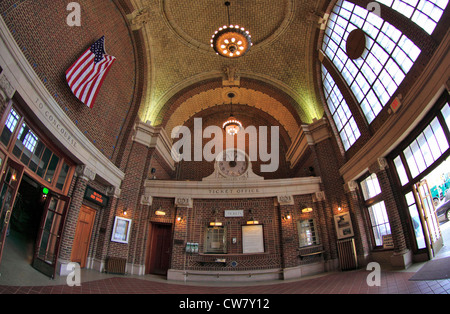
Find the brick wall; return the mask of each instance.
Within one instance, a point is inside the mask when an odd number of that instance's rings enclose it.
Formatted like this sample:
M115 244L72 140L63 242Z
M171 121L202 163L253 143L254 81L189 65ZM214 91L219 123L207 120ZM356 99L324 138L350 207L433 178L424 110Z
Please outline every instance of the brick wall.
M137 58L135 54L136 48L135 38L129 32L121 7L113 1L78 1L82 8L81 27L69 27L66 22L67 16L70 12L65 9L70 1L52 1L48 0L34 1L25 1L8 0L0 2L0 11L4 20L22 52L42 82L64 112L88 139L108 158L112 159L115 152L121 144L119 139L129 126L130 119L133 125L137 110L140 104L140 99L134 95L141 88L142 80L136 70ZM65 80L65 72L85 50L104 34L106 38L106 50L108 54L115 56L117 60L110 70L98 95L94 108L90 109L76 98L69 89Z
M270 161L264 163L260 158L258 143L258 160L252 161L253 171L258 175L262 176L267 179L272 179L292 177L295 173L290 171L285 157L290 140L284 128L276 121L265 113L255 108L250 107L246 105L236 105L232 107L236 118L240 120L245 128L252 126L256 127L258 134L258 141L260 137L259 126L267 126L268 133L267 140L268 138L267 151L271 153L272 145L279 148L279 166L276 172L261 172L261 164L270 164ZM203 157L203 161L194 161L194 146L196 143L194 140L194 119L201 118L203 130L209 126L217 126L222 128L223 123L229 118L231 108L228 104L224 109L224 105L205 110L188 120L185 124L191 131L192 136L191 141L192 148L191 161L183 161L179 163L177 180L199 180L210 175L214 172L214 162L208 162ZM277 143L271 143L271 126L278 126L280 137ZM214 139L208 138L202 139L202 149ZM248 135L245 144L247 155L249 152L250 142ZM226 146L226 134L223 130L223 138L224 149ZM235 148L237 143L237 139L235 139ZM179 141L176 138L174 142ZM267 150L264 146L264 152Z
M252 270L277 268L281 267L280 231L280 224L278 210L274 203L274 198L266 198L264 199L254 199L204 200L194 200L194 204L193 209L189 209L187 217L187 227L178 231L175 236L179 237L187 242L199 243L199 252L204 253L205 233L210 222L216 219L224 224L227 230L227 254L222 256L227 260L226 266L216 266L215 263L210 263L215 259L208 256L196 254L184 254L184 247L173 251L172 264L172 268L177 269L202 270ZM264 226L264 238L265 254L247 255L242 255L242 226L246 224L252 217ZM225 210L237 210L235 209L244 210L244 217L235 217L237 218L224 217ZM237 266L233 267L230 261L237 261ZM231 242L233 238L236 238L236 243ZM187 231L187 235L182 234L185 229Z

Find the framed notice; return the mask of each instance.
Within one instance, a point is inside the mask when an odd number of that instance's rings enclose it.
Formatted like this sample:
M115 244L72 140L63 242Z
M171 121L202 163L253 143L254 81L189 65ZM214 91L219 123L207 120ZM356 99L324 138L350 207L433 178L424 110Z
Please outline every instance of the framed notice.
M112 242L124 243L128 243L129 239L129 236L131 228L131 219L129 219L121 217L116 216L115 219L114 226L111 239Z
M263 229L263 225L246 225L242 227L242 236L243 252L244 254L255 253L264 253L264 242Z
M354 233L351 220L350 214L351 213L348 212L340 214L334 216L335 225L338 239L341 239L350 237L354 236Z

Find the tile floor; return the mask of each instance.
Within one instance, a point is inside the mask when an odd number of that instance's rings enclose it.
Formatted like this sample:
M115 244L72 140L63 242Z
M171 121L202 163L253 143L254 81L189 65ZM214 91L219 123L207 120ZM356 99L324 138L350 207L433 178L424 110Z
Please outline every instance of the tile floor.
M370 272L363 269L344 272L332 272L298 280L242 283L196 283L170 282L162 277L149 275L143 276L123 276L100 273L96 271L82 269L81 274L81 286L69 287L66 282L67 278L58 276L52 280L33 269L30 265L31 257L28 249L23 246L17 246L11 241L6 243L5 250L7 250L0 265L0 294L135 294L174 295L234 295L238 294L265 295L312 294L450 294L450 279L427 281L411 281L410 279L425 263L414 264L406 270L396 271L382 267L380 286L369 287L366 280ZM436 258L450 257L450 245L445 245ZM446 223L446 228L450 228L450 223ZM16 263L19 259L23 263Z
M50 281L45 285L1 285L0 279L0 294L222 294L250 294L254 295L279 294L450 294L450 279L427 281L410 281L409 279L414 275L415 271L390 271L382 272L380 286L369 287L366 280L370 272L363 270L355 270L355 271L327 273L319 276L286 282L277 281L246 284L230 283L217 284L213 283L183 283L169 282L158 276L145 276L141 277L131 276L118 276L98 274L99 279L83 282L83 276L92 271L87 271L81 274L82 284L78 287L70 287L66 284L55 284Z

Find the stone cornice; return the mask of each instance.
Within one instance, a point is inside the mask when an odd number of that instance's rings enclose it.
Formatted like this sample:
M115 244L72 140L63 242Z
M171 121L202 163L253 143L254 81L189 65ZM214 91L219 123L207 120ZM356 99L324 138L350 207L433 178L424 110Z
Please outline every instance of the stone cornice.
M192 199L228 199L233 198L237 199L250 198L260 198L275 197L287 195L301 195L314 194L320 191L320 187L321 179L317 177L309 177L305 178L282 179L276 180L252 181L254 180L232 182L228 181L221 182L219 181L212 182L196 181L174 181L152 180L147 180L144 185L145 189L145 195L149 197L176 198L181 196Z
M135 126L135 133L132 140L150 148L155 148L160 154L163 158L166 163L171 169L171 170L175 170L175 162L171 155L172 143L164 128L160 126L156 127L150 125L142 122L138 122Z

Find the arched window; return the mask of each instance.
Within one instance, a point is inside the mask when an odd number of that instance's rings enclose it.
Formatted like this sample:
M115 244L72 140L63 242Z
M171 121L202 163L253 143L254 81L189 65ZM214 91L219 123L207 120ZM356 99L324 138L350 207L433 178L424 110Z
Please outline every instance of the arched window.
M354 95L360 106L369 124L374 120L395 93L421 52L415 44L399 30L375 14L350 2L339 0L333 10L325 32L322 50L338 70ZM366 48L361 58L353 60L346 55L346 41L349 33L358 28L366 33Z
M377 1L397 11L410 19L419 26L425 30L428 34L432 34L437 24L441 18L446 7L448 3L448 0L379 0Z
M335 82L324 66L322 66L322 75L324 90L324 92L328 107L330 111L344 146L345 150L348 150L356 141L361 135L356 123L346 102Z

